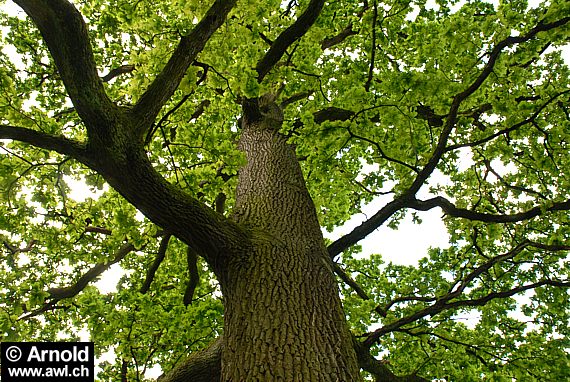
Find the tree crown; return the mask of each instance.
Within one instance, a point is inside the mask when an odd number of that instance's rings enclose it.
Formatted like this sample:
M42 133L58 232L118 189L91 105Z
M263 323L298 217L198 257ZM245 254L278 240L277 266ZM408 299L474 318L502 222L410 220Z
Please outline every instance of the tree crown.
M380 195L390 195L392 200L350 233L329 243L351 327L364 348L383 356L393 372L454 380L503 379L539 380L541 375L567 378L568 282L570 159L569 69L561 54L569 38L570 6L564 0L531 5L526 1L488 2L364 1L155 1L102 0L83 2L21 0L16 2L30 15L1 13L2 47L0 54L0 177L2 184L0 234L2 242L0 324L6 340L76 338L80 329L87 329L101 351L111 346L136 374L157 363L169 370L179 355L199 348L221 332L222 306L213 272L178 236L154 224L105 182L100 150L110 137L127 136L144 149L154 169L176 189L227 217L232 215L238 170L246 160L237 147L244 105L251 101L263 112L266 104L276 105L284 112L281 132L295 148L323 230L340 226ZM416 267L385 263L380 255L360 258L357 243L384 224L397 228L404 215L440 208L450 236L449 248L432 248ZM94 280L116 263L125 271L114 292L104 293L92 285ZM87 198L73 196L72 187L76 182L83 182L93 194ZM129 116L123 131L106 132L102 126ZM121 373L121 362L102 366L107 377ZM478 316L472 327L460 321L463 313Z

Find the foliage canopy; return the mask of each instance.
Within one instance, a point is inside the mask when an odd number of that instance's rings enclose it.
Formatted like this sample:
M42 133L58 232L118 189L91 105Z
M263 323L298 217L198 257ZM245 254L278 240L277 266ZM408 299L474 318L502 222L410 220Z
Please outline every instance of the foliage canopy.
M391 373L452 381L569 379L568 336L570 217L570 72L560 53L570 38L570 2L554 0L535 5L521 0L494 4L483 1L330 1L239 1L231 6L227 17L205 42L169 96L158 104L151 128L143 135L146 152L155 169L170 183L226 216L232 216L238 171L246 160L237 147L243 103L271 93L285 112L282 133L294 145L322 227L328 231L343 224L379 195L392 195L392 201L347 235L329 244L348 321L357 339L381 361L363 368L378 377L378 367ZM96 98L89 88L72 89L35 23L23 13L1 12L0 91L0 240L0 323L3 341L73 339L85 328L101 353L113 348L118 361L102 364L101 380L141 377L156 363L167 371L188 353L202 348L223 331L223 305L214 273L178 238L151 222L109 185L69 142L86 143L90 136L76 99ZM193 32L212 4L202 1L74 0L86 23L96 66L107 97L122 108L153 110L143 103L169 59ZM450 247L431 249L416 267L385 263L380 255L358 256L358 242L383 224L396 228L406 213L441 208L450 237ZM115 263L126 272L112 292L102 293L92 283ZM21 7L56 7L67 1L20 0ZM75 182L84 182L93 194L85 198L72 196ZM459 317L476 315L476 324L466 325ZM315 21L299 22L312 11L318 15Z

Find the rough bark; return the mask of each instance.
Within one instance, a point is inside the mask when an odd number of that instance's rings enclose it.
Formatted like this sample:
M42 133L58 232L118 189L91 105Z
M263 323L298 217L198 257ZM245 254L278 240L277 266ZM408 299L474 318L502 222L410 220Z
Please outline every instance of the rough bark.
M219 337L203 350L198 352L193 353L187 358L179 363L170 371L164 374L158 378L157 382L220 382L221 378L221 357L224 339ZM413 374L404 376L398 376L392 373L386 363L373 357L366 348L363 348L360 343L353 338L353 345L358 358L358 363L361 369L365 370L371 374L376 382L428 382L428 380Z
M200 382L216 382L220 380L220 373L221 369L220 365L221 359L222 339L218 338L204 350L194 353L175 367L169 372L158 378L156 382L181 382L185 381Z
M220 282L224 296L225 312L224 347L222 353L222 381L353 381L360 380L356 357L345 321L331 264L316 217L315 208L307 190L294 150L278 131L282 121L281 111L274 103L248 99L244 105L243 131L239 146L246 154L248 164L240 171L236 210L232 218L240 224L248 227L252 233L252 248L229 261Z

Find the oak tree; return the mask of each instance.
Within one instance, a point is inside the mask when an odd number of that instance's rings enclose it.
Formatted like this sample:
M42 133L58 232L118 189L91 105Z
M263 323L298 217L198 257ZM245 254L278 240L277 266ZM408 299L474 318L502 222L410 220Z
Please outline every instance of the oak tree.
M100 380L145 380L146 370L160 364L163 381L389 381L568 380L570 367L568 352L568 251L570 247L570 72L560 53L569 40L570 2L557 0L532 5L523 0L493 3L483 1L215 0L207 1L77 0L18 0L3 2L0 66L0 149L1 199L0 324L4 340L39 340L74 339L87 330L99 353L113 348L117 360L101 364ZM439 209L450 236L450 246L430 249L416 266L385 263L380 255L360 256L358 243L384 224L396 229L406 215ZM324 240L322 232L343 225L382 194L387 201L350 232L333 240ZM115 290L105 292L93 284L113 266L123 271ZM80 198L72 191L84 183L93 193Z

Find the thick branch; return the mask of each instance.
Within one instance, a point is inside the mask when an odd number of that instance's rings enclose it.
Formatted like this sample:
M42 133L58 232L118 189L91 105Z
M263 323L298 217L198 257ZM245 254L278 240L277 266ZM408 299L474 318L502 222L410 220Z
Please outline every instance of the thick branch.
M86 164L90 162L88 158L87 151L85 145L79 142L65 138L65 137L53 135L38 131L16 126L6 125L0 125L0 139L10 139L30 144L30 145L47 150L55 151L63 155L72 157Z
M491 51L488 61L479 75L470 86L454 97L448 114L444 128L438 140L438 143L432 155L427 163L418 175L408 191L409 194L415 195L435 169L441 158L446 151L448 139L455 125L461 103L478 90L492 72L495 65L500 55L504 49L510 46L528 41L535 37L540 31L547 31L561 26L570 21L570 17L549 24L544 24L540 23L526 34L522 36L515 37L511 36L499 42Z
M336 107L328 107L321 110L317 111L313 113L313 119L316 124L320 124L327 121L333 122L336 121L346 121L350 119L355 117L356 113L353 111ZM299 118L293 122L293 127L296 129L303 127L303 123ZM299 96L304 98L306 94L300 94ZM307 95L311 95L308 92Z
M424 201L415 199L408 203L407 207L422 211L426 211L436 207L441 208L445 214L449 216L463 218L470 220L486 222L487 223L510 223L528 220L541 215L545 212L563 211L570 210L570 201L552 203L548 208L538 206L523 212L512 214L491 214L483 213L457 207L448 200L439 196Z
M105 126L108 122L109 111L116 107L106 94L101 80L98 75L88 35L88 29L79 11L69 2L65 0L14 0L27 14L39 29L56 65L70 97L78 113L87 124L93 126Z
M317 19L320 14L325 2L324 0L311 0L307 8L294 23L282 32L273 43L271 47L256 65L256 70L258 74L258 80L260 83L263 79L281 58L289 47L295 42L307 33L307 32Z
M415 375L399 376L395 375L383 361L377 359L370 354L370 350L354 340L354 345L357 355L359 367L372 375L376 382L429 382L425 379Z
M313 118L316 124L320 124L326 121L344 121L348 120L356 115L356 113L350 110L340 108L336 107L328 107L324 109L319 111L318 111L313 114Z
M205 350L193 353L186 359L172 369L168 373L164 374L158 378L157 382L185 382L189 381L196 382L218 382L221 378L221 354L223 341L221 337L212 342Z
M408 191L409 194L415 195L435 169L441 158L445 152L449 137L455 126L461 104L470 96L478 90L492 72L497 61L504 49L510 46L528 41L535 37L539 32L551 30L561 26L570 21L570 16L558 21L547 24L540 23L523 36L509 37L497 43L490 53L488 61L479 75L470 86L455 96L452 102L446 121L444 128L440 135L437 145L432 155L411 186Z
M212 35L222 24L226 20L227 15L236 4L236 0L216 0L199 23L193 29L190 33L182 37L176 49L161 72L155 79L138 101L133 110L134 115L142 121L141 128L148 129L162 107L170 98L178 87L188 68L195 60L198 54L201 52Z
M205 259L215 272L220 272L226 259L249 246L248 233L234 222L217 213L200 201L186 193L175 185L169 182L160 174L155 169L143 149L137 147L126 151L118 160L114 152L96 158L101 162L96 164L95 170L105 178L109 185L119 192L124 198L154 223L184 242ZM128 159L122 162L122 158Z

